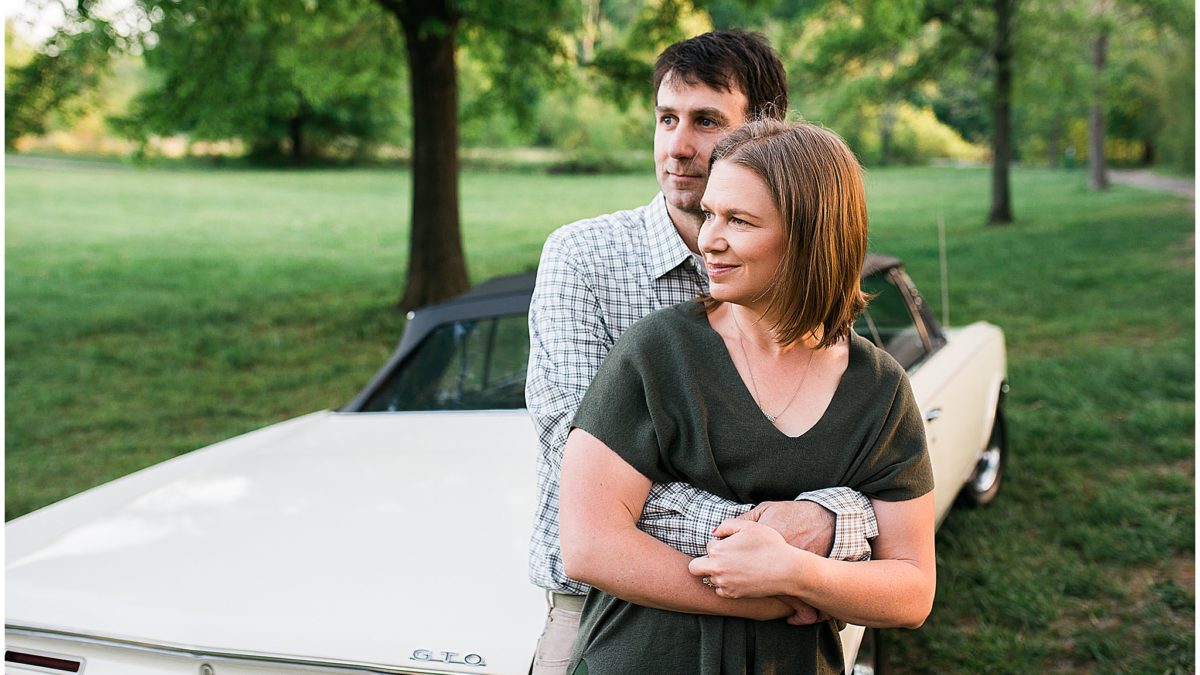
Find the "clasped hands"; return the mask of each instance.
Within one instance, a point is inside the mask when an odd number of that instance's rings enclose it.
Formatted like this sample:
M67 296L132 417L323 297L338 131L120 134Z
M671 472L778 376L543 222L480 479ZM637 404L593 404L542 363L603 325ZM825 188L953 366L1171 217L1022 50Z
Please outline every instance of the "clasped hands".
M792 625L805 625L828 619L827 615L788 593L796 571L796 563L808 553L825 557L832 547L835 516L817 503L806 501L788 502L765 502L739 517L722 522L714 531L714 538L707 545L708 555L691 560L689 571L698 578L706 578L718 596L726 598L749 598L774 597L791 607L793 612L786 620Z

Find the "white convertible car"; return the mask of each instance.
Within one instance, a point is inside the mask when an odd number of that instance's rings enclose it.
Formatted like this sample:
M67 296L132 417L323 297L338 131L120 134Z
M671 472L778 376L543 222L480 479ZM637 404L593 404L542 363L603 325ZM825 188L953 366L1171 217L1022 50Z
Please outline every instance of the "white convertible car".
M523 403L528 342L526 316L533 276L495 279L452 301L414 312L393 358L355 400L340 410L309 414L175 458L13 520L6 525L6 672L97 675L313 673L527 673L546 612L545 594L527 582L526 563L533 508L535 437ZM1003 333L985 322L952 329L938 326L896 259L871 255L864 268L864 289L878 295L856 327L906 366L925 417L936 482L936 506L939 523L955 501L985 504L997 493L1005 462L1004 400L1006 367ZM850 626L842 633L849 671L869 672L882 656L876 631Z

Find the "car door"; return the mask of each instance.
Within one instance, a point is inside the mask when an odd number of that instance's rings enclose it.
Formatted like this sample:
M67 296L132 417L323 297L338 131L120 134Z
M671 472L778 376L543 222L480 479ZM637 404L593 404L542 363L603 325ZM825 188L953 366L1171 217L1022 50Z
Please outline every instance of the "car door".
M924 301L901 268L892 268L863 279L863 290L875 296L856 325L856 330L892 355L908 373L924 422L935 482L935 509L939 523L949 509L960 487L974 465L979 448L979 415L971 401L978 397L970 390L969 359L949 344L924 305Z

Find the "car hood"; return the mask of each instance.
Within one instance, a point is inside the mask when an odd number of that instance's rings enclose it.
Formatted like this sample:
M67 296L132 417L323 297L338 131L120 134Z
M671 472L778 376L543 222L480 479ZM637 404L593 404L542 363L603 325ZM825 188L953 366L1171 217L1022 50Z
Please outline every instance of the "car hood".
M476 654L470 672L525 672L545 615L544 595L526 580L527 545L533 510L535 437L525 411L445 413L315 413L201 449L86 492L10 522L6 527L6 624L188 649L297 656L309 659L452 670L465 668L446 664Z

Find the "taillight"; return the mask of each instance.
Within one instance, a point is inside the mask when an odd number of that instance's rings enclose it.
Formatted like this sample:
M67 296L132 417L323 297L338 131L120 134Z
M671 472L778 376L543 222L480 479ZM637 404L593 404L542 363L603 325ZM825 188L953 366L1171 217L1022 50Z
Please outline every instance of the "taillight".
M5 652L5 663L33 666L55 671L70 673L81 673L83 665L83 660L66 657L20 651L10 649Z

